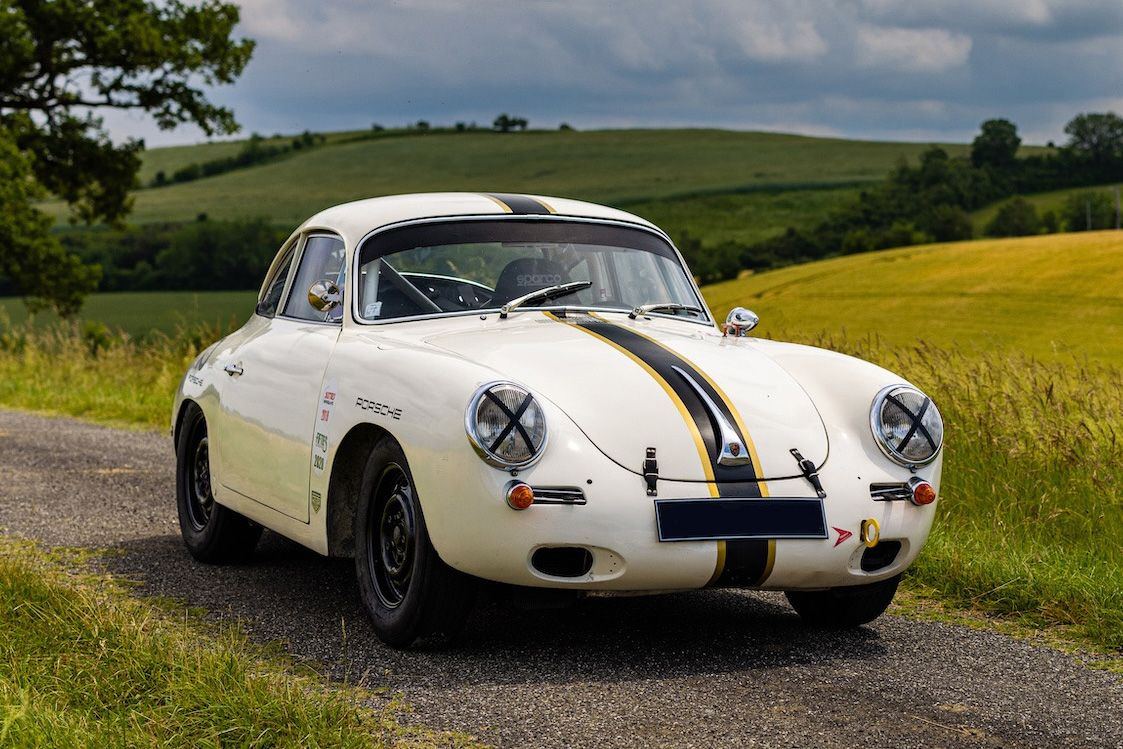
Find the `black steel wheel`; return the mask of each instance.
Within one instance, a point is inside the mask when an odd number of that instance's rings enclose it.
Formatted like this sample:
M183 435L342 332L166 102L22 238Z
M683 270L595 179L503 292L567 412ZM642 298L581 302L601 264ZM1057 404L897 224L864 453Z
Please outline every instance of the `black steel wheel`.
M786 597L791 605L805 622L814 626L829 628L851 628L873 621L885 611L893 599L901 578L899 574L885 580L869 584L834 588L821 591L786 591Z
M182 537L190 553L197 559L204 562L216 563L242 560L251 553L262 532L262 527L236 512L216 503L214 498L210 460L210 444L206 421L201 409L195 403L189 403L180 428L177 449L177 506Z
M461 629L474 600L475 580L451 568L440 559L430 541L410 470L400 446L389 437L384 437L374 447L366 464L355 522L356 572L360 595L380 639L394 647L407 648L420 638L438 634L453 636Z
M417 525L413 507L413 488L402 468L396 464L390 464L384 471L379 483L380 489L387 494L381 508L381 518L376 529L370 529L378 535L368 546L370 555L377 554L381 558L368 560L368 564L375 572L375 590L382 604L389 609L400 606L405 599L411 581L417 550Z

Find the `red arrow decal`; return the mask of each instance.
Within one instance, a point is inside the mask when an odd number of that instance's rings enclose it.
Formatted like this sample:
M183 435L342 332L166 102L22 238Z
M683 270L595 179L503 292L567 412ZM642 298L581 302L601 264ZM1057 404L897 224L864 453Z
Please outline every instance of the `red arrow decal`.
M852 532L840 528L834 527L832 528L839 533L839 537L835 543L835 547L841 544L853 535Z

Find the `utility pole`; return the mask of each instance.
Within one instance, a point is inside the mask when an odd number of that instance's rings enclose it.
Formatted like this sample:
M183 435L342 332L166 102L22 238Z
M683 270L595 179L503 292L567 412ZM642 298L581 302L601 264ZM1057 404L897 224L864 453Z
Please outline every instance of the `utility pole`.
M1115 229L1118 230L1121 228L1121 209L1120 186L1116 185L1114 189L1115 197Z

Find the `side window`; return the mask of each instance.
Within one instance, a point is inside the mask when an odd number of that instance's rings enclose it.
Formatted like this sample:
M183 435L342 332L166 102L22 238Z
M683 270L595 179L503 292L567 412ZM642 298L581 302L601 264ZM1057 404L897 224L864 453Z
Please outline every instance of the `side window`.
M256 310L257 314L270 318L276 314L289 274L295 252L296 242L293 242L279 252L271 267L260 296Z
M345 278L344 268L345 256L344 244L338 236L314 235L306 239L304 248L284 311L286 316L313 321L336 321L340 319L343 305L327 313L317 311L308 303L307 294L310 287L319 280L327 280L337 284L342 292Z

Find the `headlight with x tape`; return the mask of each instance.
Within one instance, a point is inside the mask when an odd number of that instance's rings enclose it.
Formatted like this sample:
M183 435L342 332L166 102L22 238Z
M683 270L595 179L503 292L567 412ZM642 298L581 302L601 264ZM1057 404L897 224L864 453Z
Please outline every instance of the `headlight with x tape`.
M531 393L524 388L511 382L491 382L477 389L470 402L466 414L466 431L473 446L484 461L498 468L511 469L524 467L532 463L539 457L546 442L547 432L545 414Z
M943 424L941 416L931 399L915 388L905 385L895 385L882 389L875 398L871 410L871 427L879 447L886 456L895 462L907 467L926 465L934 460L942 446L943 438Z

